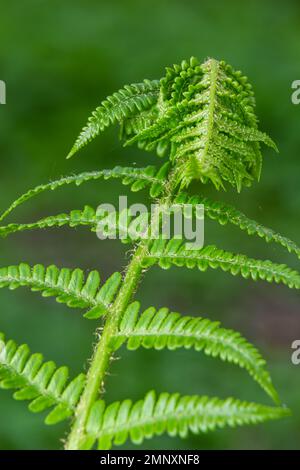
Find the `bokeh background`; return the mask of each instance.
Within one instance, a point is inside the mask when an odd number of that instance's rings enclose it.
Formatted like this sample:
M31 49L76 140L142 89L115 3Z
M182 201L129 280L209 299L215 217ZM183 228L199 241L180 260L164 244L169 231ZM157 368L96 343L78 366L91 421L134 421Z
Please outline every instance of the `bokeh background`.
M280 149L280 157L265 149L262 181L238 196L233 190L221 195L211 188L195 185L193 189L231 202L251 216L300 242L299 127L300 107L291 104L291 82L300 78L300 4L296 1L180 1L97 0L79 1L12 0L1 4L0 59L1 79L7 83L7 104L0 107L1 188L0 203L2 210L18 195L33 186L69 173L112 167L117 164L140 165L160 163L155 156L130 148L123 149L117 139L117 129L110 129L76 157L67 161L65 156L91 111L106 96L125 84L162 76L166 65L176 63L193 55L203 59L209 56L225 60L248 75L254 86L261 127L275 139ZM292 418L255 427L222 430L183 441L166 437L146 442L143 447L155 449L295 449L300 447L300 367L291 363L291 342L300 337L299 294L285 287L235 278L219 271L199 272L174 268L167 272L154 268L145 277L137 295L143 306L166 306L186 314L205 315L241 332L259 347L267 359L275 383L283 400L293 411ZM268 399L244 371L197 353L184 351L170 352L139 351L131 353L121 350L122 360L114 361L107 379L106 398L108 402L129 397L139 399L151 388L162 391L230 396L268 403ZM33 351L40 351L60 365L69 364L72 376L87 368L87 359L91 357L96 323L83 319L81 313L22 289L13 292L5 290L0 291L0 329L19 342L27 342ZM13 235L0 243L1 266L22 261L99 270L105 278L114 271L123 269L128 259L128 248L117 241L100 241L86 230L54 229ZM10 392L2 391L0 401L0 449L60 449L69 423L46 428L41 416L29 413L25 404L13 400ZM76 188L70 187L40 196L18 210L9 220L33 221L40 217L103 202L117 202L118 194L130 194L118 181L98 181ZM269 258L297 267L298 261L279 247L250 238L233 227L222 227L206 222L206 242L256 257ZM129 196L131 200L146 200L147 192Z

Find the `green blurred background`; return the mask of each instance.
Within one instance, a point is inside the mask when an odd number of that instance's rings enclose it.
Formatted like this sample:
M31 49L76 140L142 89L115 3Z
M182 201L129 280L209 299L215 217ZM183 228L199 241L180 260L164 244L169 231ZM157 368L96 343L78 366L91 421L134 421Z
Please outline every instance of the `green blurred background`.
M281 2L254 0L250 2L232 1L104 1L12 0L1 2L0 61L1 79L7 83L7 105L0 106L1 190L1 211L18 195L32 186L74 172L112 167L117 164L132 165L159 164L157 157L131 148L123 149L117 139L117 129L109 130L76 157L67 161L65 157L77 134L93 108L106 96L125 84L163 76L164 67L194 55L201 59L211 56L225 60L248 75L255 89L261 128L272 135L280 147L280 157L266 149L261 183L237 196L233 190L221 195L209 187L193 186L193 192L201 191L233 203L249 215L299 241L299 216L300 196L299 173L299 130L300 106L291 105L291 82L300 78L300 2L288 0ZM292 418L259 426L220 431L182 441L165 437L144 443L144 448L229 449L295 449L300 447L300 368L291 363L291 342L300 337L299 298L297 293L286 288L243 280L218 271L211 271L206 274L175 268L167 272L155 268L146 275L137 295L143 306L168 306L185 314L202 315L221 320L224 326L238 329L261 349L268 361L274 381L284 402L294 410ZM107 379L106 399L141 398L150 387L162 391L230 396L268 403L268 399L244 371L197 353L183 351L171 352L138 351L131 353L121 350L122 361L114 361ZM95 323L82 318L81 313L22 289L13 292L5 290L0 291L0 329L19 342L27 342L33 351L40 351L60 365L69 364L72 375L87 369L87 358L91 357ZM99 269L105 279L112 271L124 269L129 250L117 241L100 241L86 230L54 230L17 234L0 242L1 265L25 262ZM62 447L61 439L66 435L68 423L46 428L40 415L31 415L24 404L13 400L10 392L2 391L0 401L0 449L53 449ZM41 216L111 201L116 202L119 193L130 194L118 181L97 181L78 188L69 188L42 195L21 208L10 220L33 221ZM297 267L297 260L275 245L266 245L230 227L221 228L206 222L206 241L234 251L240 250L252 256L273 259ZM146 200L146 193L131 196L130 200Z

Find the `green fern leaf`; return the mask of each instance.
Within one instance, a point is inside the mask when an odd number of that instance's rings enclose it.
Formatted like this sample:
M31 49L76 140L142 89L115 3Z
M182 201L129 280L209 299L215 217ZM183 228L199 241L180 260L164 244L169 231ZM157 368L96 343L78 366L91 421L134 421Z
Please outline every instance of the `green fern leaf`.
M285 265L224 251L214 246L196 247L182 239L152 239L152 228L162 230L166 205L174 203L204 204L209 217L222 224L232 223L248 233L279 244L300 257L300 248L290 240L248 218L232 207L201 197L191 197L181 192L194 180L213 183L218 190L229 184L239 191L260 178L262 162L261 143L277 151L277 147L269 137L258 129L253 90L247 79L224 62L208 59L202 65L195 57L166 69L166 75L161 79L126 86L106 99L94 112L69 153L68 159L111 124L119 123L121 139L128 145L136 143L143 150L156 152L159 157L168 154L168 162L158 169L152 166L141 168L120 167L70 176L31 189L14 201L0 216L0 222L22 204L40 193L74 183L78 185L91 180L118 178L134 192L147 188L152 198L158 198L158 220L148 220L149 214L132 215L127 209L116 214L100 208L96 211L90 207L44 218L32 223L12 223L0 227L1 237L19 231L66 226L89 226L100 238L118 235L122 242L134 242L136 249L122 279L121 273L115 273L101 286L99 271L92 271L86 276L81 269L59 269L55 266L21 264L0 268L0 287L16 288L26 286L69 306L86 309L85 318L95 319L111 312L97 346L86 378L83 373L68 383L68 369L43 360L40 354L31 355L27 345L17 346L14 341L7 341L0 332L0 388L15 389L14 399L30 401L29 410L36 412L52 409L46 419L46 424L53 424L74 415L74 422L66 445L67 449L89 449L98 441L98 449L109 449L113 444L122 445L129 438L137 445L147 438L164 433L185 437L190 432L197 434L224 427L258 423L287 416L291 412L281 405L261 354L237 332L221 327L219 322L177 314L165 308L157 310L151 306L141 314L139 302L129 304L144 269L156 264L167 270L173 265L206 270L220 268L234 275L284 284L291 288L300 288L300 274ZM205 354L237 365L246 370L278 406L272 407L230 398L224 399L163 393L157 397L152 391L136 403L127 400L106 405L103 400L96 401L99 385L103 383L111 357L125 342L128 349L146 348L163 349L192 348Z
M32 223L25 223L21 224L15 223L9 224L5 226L0 227L0 236L5 237L13 233L20 232L28 230L41 229L56 227L61 227L66 225L70 227L85 226L91 226L92 228L96 228L98 221L95 210L89 206L85 206L84 210L74 210L69 213L71 214L65 214L65 213L53 216L49 216Z
M130 209L125 209L120 212L110 212L98 210L96 212L91 206L85 206L84 210L72 210L69 214L63 213L58 215L45 217L35 222L22 224L14 223L0 227L0 236L5 237L13 233L31 230L67 226L72 228L80 226L89 226L91 230L102 235L105 234L105 238L114 238L118 236L123 244L136 241L141 239L149 223L148 214L142 213L141 215L134 217L131 214Z
M189 196L183 193L176 198L174 202L177 204L203 204L205 208L205 213L210 219L215 220L222 225L229 223L235 225L250 235L256 235L262 238L267 242L273 242L279 244L285 248L291 253L295 253L300 260L300 247L295 243L293 241L269 228L268 228L249 218L244 214L232 206L228 204L219 201L215 201L203 196Z
M101 104L93 113L89 119L87 125L83 129L71 150L68 156L68 159L93 139L108 126L117 122L121 122L138 114L142 111L150 108L157 101L159 89L159 80L144 80L144 82L135 84L127 85L122 89L107 98Z
M129 437L134 444L141 444L145 438L149 439L156 435L161 435L165 433L173 437L178 435L182 438L186 438L189 432L196 434L203 433L227 426L234 427L242 425L256 424L289 416L290 412L287 408L271 407L259 404L246 402L231 398L224 399L194 396L181 396L177 393L173 394L163 393L156 398L155 392L151 391L143 399L133 404L131 400L126 400L122 402L116 402L106 407L104 401L99 401L94 404L90 414L86 428L86 436L81 445L81 449L90 449L98 439L98 449L108 450L114 445L123 445Z
M257 121L254 110L255 104L252 88L244 76L225 63L210 59L200 65L197 59L191 57L191 61L183 61L180 66L176 65L172 68L167 68L166 75L161 81L160 95L158 107L160 111L156 122L137 132L135 136L128 140L127 144L144 142L150 150L160 144L170 144L171 148L170 158L175 166L175 182L182 186L188 186L193 179L199 179L205 183L209 180L218 188L224 188L224 183L229 183L240 191L243 186L250 186L254 179L259 179L261 170L262 159L260 149L260 141L276 150L276 146L268 136L257 129Z
M54 424L67 418L73 414L85 384L85 375L81 374L68 383L68 368L64 367L57 368L53 361L48 362L44 362L41 354L31 354L27 345L17 346L15 342L11 340L6 342L3 333L0 333L0 387L4 389L17 389L13 396L17 400L30 400L29 409L33 412L41 412L51 407L54 407L45 420L46 424Z
M7 287L11 289L15 289L21 286L27 286L33 291L41 291L44 297L55 296L58 303L65 303L68 307L90 309L85 315L89 317L95 315L99 316L105 314L119 287L121 280L121 274L116 271L100 288L100 274L96 271L91 271L86 279L82 270L78 269L73 270L66 268L59 269L53 265L46 268L41 263L32 267L24 263L19 265L0 268L0 288Z
M133 192L139 191L145 188L150 187L150 196L155 197L160 195L164 188L165 180L169 167L169 163L168 162L158 169L154 166L148 166L144 168L122 167L118 166L112 169L106 169L98 171L86 172L80 174L64 177L46 184L40 185L28 191L22 195L9 206L7 210L4 211L0 217L0 222L13 212L16 208L25 202L39 194L49 190L54 190L65 185L75 184L77 187L86 182L102 178L105 180L112 178L121 178L123 185L129 185Z
M160 350L166 348L173 350L180 348L189 349L193 348L197 351L202 351L207 355L236 364L240 367L246 369L249 373L275 402L276 404L280 403L278 395L273 386L270 375L265 368L266 363L254 346L246 341L238 332L220 327L220 323L199 317L182 316L178 313L171 312L166 308L162 308L157 311L153 306L149 308L139 315L140 306L139 302L133 302L128 307L123 317L118 331L112 339L112 345L116 351L126 341L128 350L135 350L141 347Z
M163 268L167 269L174 265L181 267L195 268L196 267L202 271L206 271L208 267L215 269L220 267L223 271L227 271L234 275L239 274L246 279L250 277L255 281L259 279L269 282L283 283L290 288L300 289L300 274L296 271L289 268L283 264L277 264L267 260L260 260L248 258L247 256L224 251L214 246L207 246L201 249L186 249L185 244L182 240L174 239L168 241L160 239L153 242L152 246L143 264L145 268L157 263Z

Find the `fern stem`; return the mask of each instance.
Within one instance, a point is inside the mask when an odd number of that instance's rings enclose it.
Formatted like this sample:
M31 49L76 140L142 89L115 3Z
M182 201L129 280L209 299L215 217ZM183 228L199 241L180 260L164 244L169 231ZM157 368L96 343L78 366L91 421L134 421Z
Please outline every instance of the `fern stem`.
M148 244L144 242L138 246L129 264L121 287L108 316L102 334L96 347L89 371L88 370L86 386L81 398L75 414L75 420L65 446L65 450L79 450L84 433L85 425L92 406L95 401L98 397L98 393L103 384L105 375L112 355L114 351L110 344L112 337L116 334L120 320L128 304L141 276L142 266L142 262L147 252Z

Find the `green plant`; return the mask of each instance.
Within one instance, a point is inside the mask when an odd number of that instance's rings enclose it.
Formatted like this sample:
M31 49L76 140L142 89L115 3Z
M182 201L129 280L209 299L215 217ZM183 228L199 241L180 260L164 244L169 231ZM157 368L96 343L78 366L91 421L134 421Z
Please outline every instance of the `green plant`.
M85 309L85 318L101 320L101 331L97 324L99 337L87 375L81 374L68 383L68 368L57 368L53 362L44 363L41 354L31 354L26 345L18 346L0 336L0 387L16 389L13 397L18 400L30 400L29 410L37 412L52 408L46 419L46 424L53 424L72 416L71 429L65 449L90 449L97 440L100 450L123 444L128 437L137 445L144 439L163 432L184 437L190 431L194 433L205 432L219 427L257 423L291 414L281 403L260 353L237 332L221 327L218 322L172 313L166 308L149 308L140 314L140 304L132 299L144 272L156 263L166 270L173 265L199 269L218 268L243 277L285 284L291 288L300 288L300 274L284 265L266 261L251 259L244 255L230 253L211 245L188 251L184 239L154 240L149 237L127 238L123 241L134 244L131 259L123 275L115 273L101 286L98 271L91 271L86 279L81 269L73 270L23 264L0 268L0 287L16 288L24 285L71 307ZM192 58L166 70L166 75L161 79L126 86L105 100L95 111L75 143L69 155L73 155L108 126L118 122L121 127L121 137L127 145L135 143L141 148L169 158L159 169L152 166L141 168L119 167L66 177L32 189L16 200L0 217L1 222L20 205L42 192L70 184L80 185L94 179L119 178L135 192L147 188L152 199L161 207L188 203L194 205L203 203L208 217L222 224L231 223L248 233L279 244L300 258L300 249L295 243L252 220L231 206L198 195L192 196L186 192L191 181L212 182L217 189L224 189L227 183L239 191L259 179L262 161L260 142L276 150L276 146L267 135L258 130L253 92L246 78L223 62L210 59L202 64ZM224 399L164 393L157 397L153 391L135 404L128 400L107 405L99 397L111 357L125 343L129 349L148 348L163 349L192 348L244 368L277 405L267 406L230 398ZM83 209L44 218L33 223L23 224L13 223L0 227L1 236L20 231L66 225L72 227L85 224L95 231L104 218L109 230L116 228L123 214L118 214L118 220L107 220L104 215L87 206Z

